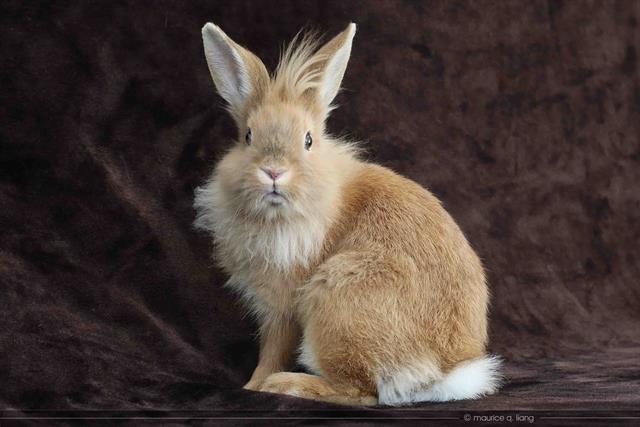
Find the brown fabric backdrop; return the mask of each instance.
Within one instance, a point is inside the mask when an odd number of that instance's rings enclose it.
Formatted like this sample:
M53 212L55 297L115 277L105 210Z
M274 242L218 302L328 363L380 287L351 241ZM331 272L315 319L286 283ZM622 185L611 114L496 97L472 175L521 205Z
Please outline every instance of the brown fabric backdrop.
M305 25L335 34L353 19L359 26L338 109L328 123L332 132L368 141L369 157L417 181L440 197L484 260L492 286L491 350L506 357L508 382L500 394L480 401L422 406L441 409L637 407L640 400L640 309L638 253L640 236L640 83L638 65L640 2L341 1L223 2L135 1L35 3L5 0L0 7L0 80L0 403L7 408L185 408L216 409L328 407L298 400L240 391L256 362L255 326L222 285L225 276L212 265L210 240L192 229L194 188L201 184L235 133L209 78L199 34L203 23L212 20L274 68L280 46Z

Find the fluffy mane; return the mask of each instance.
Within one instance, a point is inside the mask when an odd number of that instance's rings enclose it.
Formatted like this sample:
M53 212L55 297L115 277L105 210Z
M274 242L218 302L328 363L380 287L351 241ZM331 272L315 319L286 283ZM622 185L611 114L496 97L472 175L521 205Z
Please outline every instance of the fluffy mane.
M322 39L316 32L299 32L294 38L281 52L278 65L272 77L271 86L273 90L284 98L298 98L304 95L307 91L316 89L320 86L322 73L321 65L328 59L329 55L317 50L321 43Z

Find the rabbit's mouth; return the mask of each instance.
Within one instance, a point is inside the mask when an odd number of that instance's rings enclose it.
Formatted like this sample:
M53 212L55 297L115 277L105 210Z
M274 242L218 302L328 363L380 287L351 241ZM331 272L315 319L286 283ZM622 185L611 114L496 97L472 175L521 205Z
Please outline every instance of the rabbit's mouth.
M283 195L279 190L275 189L265 195L265 197L266 201L272 205L280 205L284 203L286 199L284 195Z

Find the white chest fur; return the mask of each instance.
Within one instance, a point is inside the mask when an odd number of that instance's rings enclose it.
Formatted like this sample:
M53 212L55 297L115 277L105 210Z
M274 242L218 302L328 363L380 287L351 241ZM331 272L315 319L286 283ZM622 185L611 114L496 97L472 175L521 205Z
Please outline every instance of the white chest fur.
M321 250L324 240L326 226L321 218L307 217L267 223L261 223L242 217L221 188L215 179L196 191L195 205L198 212L196 226L210 232L214 238L218 263L231 275L227 284L251 301L251 306L256 305L256 299L272 300L286 298L290 294L289 289L294 289L302 284L290 283L294 271L307 268L314 262Z

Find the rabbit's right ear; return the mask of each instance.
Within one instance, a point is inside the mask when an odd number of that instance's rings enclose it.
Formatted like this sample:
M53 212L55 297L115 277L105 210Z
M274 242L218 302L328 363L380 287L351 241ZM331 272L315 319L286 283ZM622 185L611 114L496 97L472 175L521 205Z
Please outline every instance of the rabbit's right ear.
M202 29L205 54L210 72L217 90L229 105L231 113L237 120L243 110L248 99L259 94L267 87L269 80L268 72L261 60L252 53L236 43L230 38L217 26L208 22Z
M356 30L356 23L350 23L347 28L327 43L317 52L315 56L320 59L321 69L320 74L319 97L321 102L328 108L338 92L350 57L352 43Z

